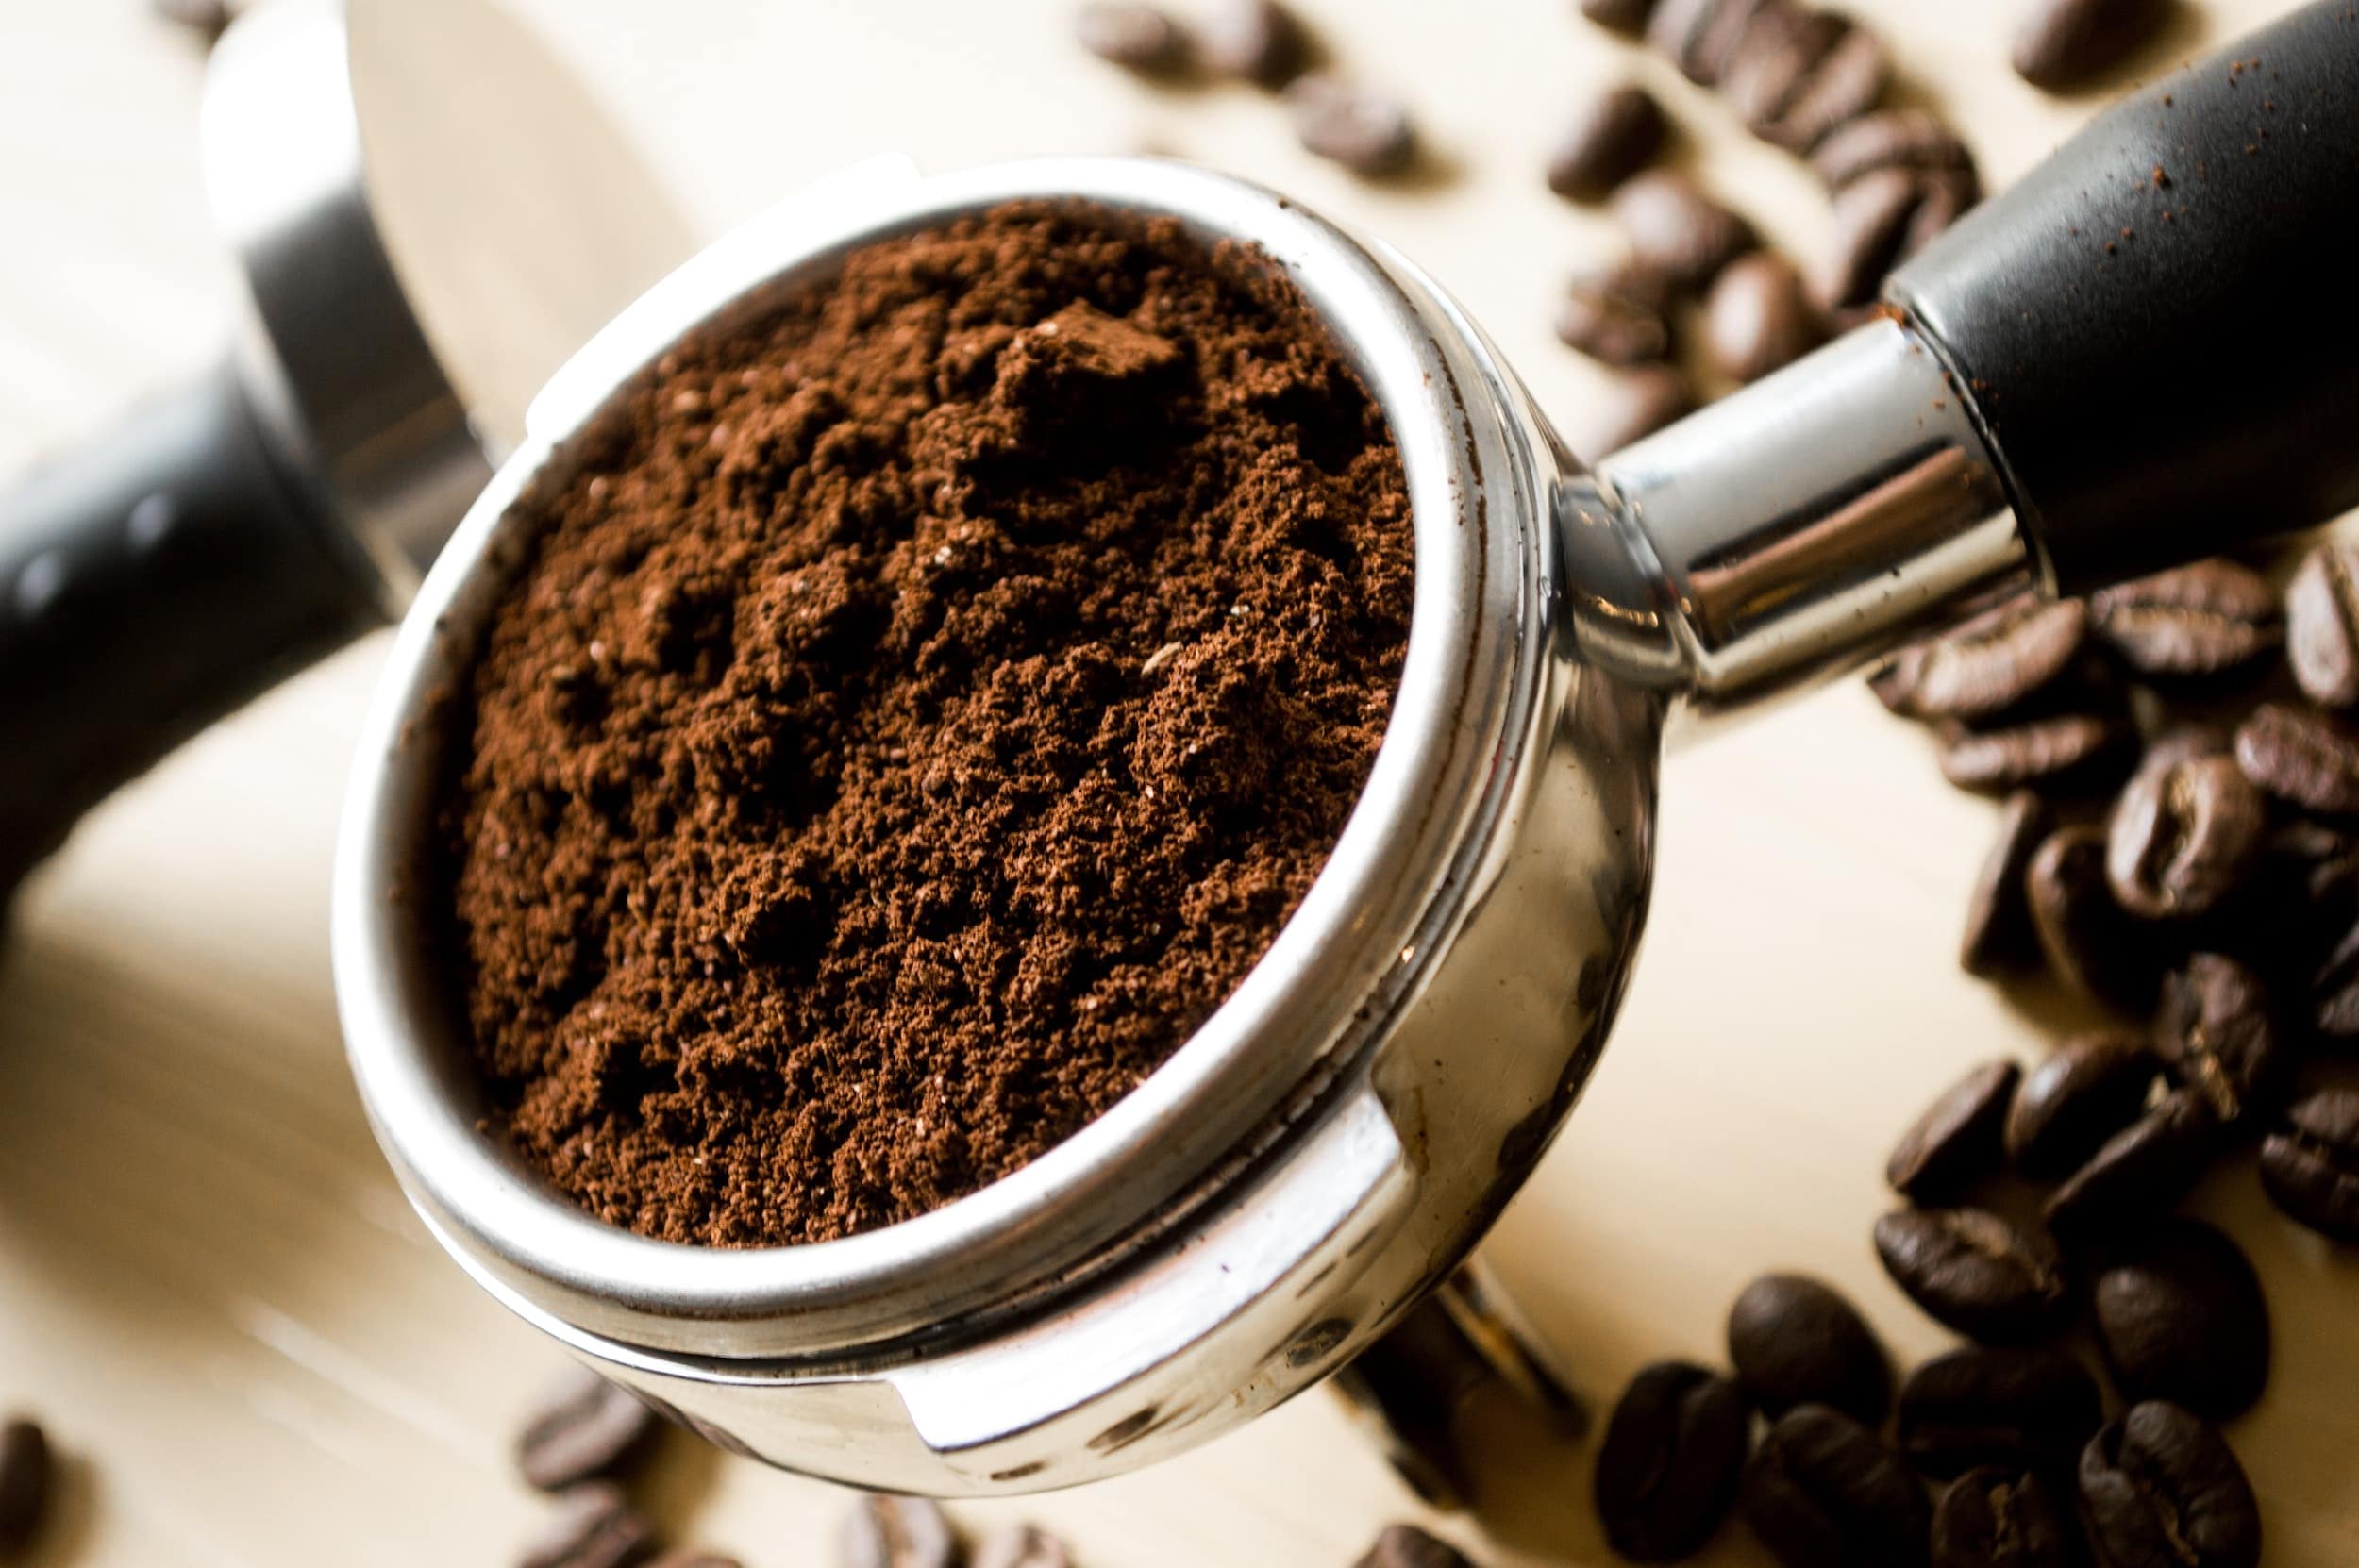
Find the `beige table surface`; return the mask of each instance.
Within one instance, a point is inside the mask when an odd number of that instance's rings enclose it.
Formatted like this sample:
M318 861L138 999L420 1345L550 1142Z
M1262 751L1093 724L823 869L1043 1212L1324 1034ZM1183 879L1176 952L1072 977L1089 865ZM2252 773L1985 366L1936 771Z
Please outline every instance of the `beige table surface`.
M323 930L332 829L347 755L382 642L372 639L219 727L101 811L29 889L0 968L0 1405L39 1410L75 1460L63 1518L41 1561L162 1567L503 1563L541 1511L505 1462L512 1413L558 1358L447 1266L409 1213L369 1140L340 1059ZM1929 1093L1992 1052L2039 1049L2045 1031L1952 965L1959 914L1991 812L1939 783L1918 734L1885 718L1852 682L1678 756L1668 775L1654 926L1615 1045L1566 1135L1497 1232L1491 1255L1590 1395L1603 1401L1646 1359L1715 1356L1730 1296L1765 1267L1806 1267L1844 1282L1905 1360L1945 1342L1881 1276L1866 1243L1884 1146ZM531 0L526 10L611 99L707 233L858 156L899 147L931 167L1038 152L1163 150L1248 172L1402 244L1466 300L1569 427L1595 384L1546 331L1552 295L1570 266L1610 254L1607 225L1548 196L1535 173L1562 108L1587 85L1636 74L1665 95L1707 178L1802 255L1826 242L1825 203L1799 165L1746 139L1717 104L1549 0L1316 0L1343 62L1412 95L1448 176L1409 191L1368 189L1295 151L1274 105L1241 88L1158 96L1074 53L1059 0ZM233 282L206 237L192 144L195 55L130 0L0 0L0 470L82 428L201 356ZM956 1510L970 1524L1033 1515L1070 1534L1089 1568L1347 1564L1380 1522L1416 1510L1327 1398L1313 1397L1161 1470L1064 1495ZM2227 1171L2198 1200L2249 1241L2268 1278L2281 1351L2268 1399L2232 1434L2259 1482L2275 1564L2359 1562L2359 1259L2328 1256L2264 1210L2249 1171ZM1965 120L1993 177L2020 172L2092 106L2041 97L2008 74L2000 7L1947 0L1861 0L1890 35L1910 84ZM762 1567L821 1561L840 1492L709 1455L676 1455L656 1489L667 1520ZM1587 1456L1525 1449L1500 1466L1483 1517L1443 1526L1493 1562L1606 1560L1585 1507ZM2140 64L2150 71L2279 7L2278 0L2202 0ZM1761 1561L1732 1530L1710 1560Z

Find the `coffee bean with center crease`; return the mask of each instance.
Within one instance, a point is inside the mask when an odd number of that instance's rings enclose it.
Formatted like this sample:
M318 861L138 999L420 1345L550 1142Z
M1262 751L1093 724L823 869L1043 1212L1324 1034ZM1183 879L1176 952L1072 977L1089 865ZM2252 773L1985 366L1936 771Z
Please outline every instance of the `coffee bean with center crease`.
M48 1510L56 1465L45 1431L35 1421L16 1416L0 1426L0 1556L11 1556L28 1547L38 1534Z
M1609 1542L1616 1553L1630 1560L1659 1563L1688 1556L1715 1532L1730 1509L1749 1443L1750 1412L1736 1384L1692 1364L1672 1361L1651 1364L1637 1375L1615 1405L1598 1451L1595 1477L1596 1504Z
M1857 1309L1841 1294L1818 1279L1792 1274L1771 1274L1751 1281L1732 1304L1726 1331L1732 1363L1747 1394L1772 1419L1804 1403L1826 1405L1874 1427L1881 1425L1891 1397L1891 1369L1884 1349Z
M1070 1551L1061 1540L1028 1523L1004 1526L984 1538L972 1555L972 1568L1070 1568Z
M2143 1042L2118 1036L2098 1034L2076 1037L2023 1077L2007 1114L2003 1141L2008 1156L2021 1174L2039 1180L2068 1176L2141 1114L2163 1070L2160 1060Z
M2359 1037L2359 924L2351 924L2311 977L2309 984L2309 1008L2312 1028L2322 1041L2345 1045Z
M1598 200L1656 158L1663 145L1668 125L1654 96L1635 84L1623 84L1593 96L1581 104L1565 127L1548 166L1548 184L1558 194L1582 201Z
M2313 1093L2287 1109L2283 1128L2264 1140L2260 1155L2260 1172L2266 1192L2284 1212L2317 1232L2337 1242L2359 1245L2359 1090L2331 1089Z
M1835 242L1815 279L1815 297L1821 308L1830 311L1873 304L1887 275L1943 230L1973 204L1978 191L1973 182L1957 176L1888 167L1865 173L1836 192L1833 199Z
M2257 573L2232 561L2214 558L2100 590L2090 597L2094 630L2128 666L2146 676L2204 676L2240 666L2277 648L2284 637L2276 593Z
M1977 1465L2009 1463L2066 1472L2102 1420L2102 1397L2095 1378L2077 1359L2058 1350L1966 1347L1938 1356L1916 1369L1902 1383L1897 1428L1899 1444L1915 1464L1934 1476L1950 1476Z
M960 1568L965 1556L945 1512L931 1500L917 1497L871 1494L862 1497L845 1518L839 1537L839 1560L843 1568Z
M1275 0L1223 0L1202 19L1197 30L1197 56L1206 68L1220 75L1241 78L1267 87L1281 87L1303 70L1312 52L1309 32L1297 16Z
M2005 1344L2037 1339L2055 1326L2069 1304L2061 1257L2050 1241L1983 1209L1899 1210L1877 1220L1873 1233L1876 1249L1889 1276L1931 1316L1979 1343Z
M1975 1068L1935 1100L1899 1140L1886 1162L1886 1179L1897 1192L1921 1205L1955 1199L1999 1164L2003 1124L2022 1073L2012 1059L1999 1059Z
M1742 1490L1743 1514L1754 1533L1784 1568L1918 1568L1927 1561L1930 1511L1921 1485L1897 1453L1853 1419L1822 1406L1804 1406L1788 1412L1771 1426L1746 1470Z
M2267 792L2319 812L2340 815L2359 813L2359 741L2324 716L2284 704L2269 703L2256 709L2237 729L2234 743L2238 763L2249 778Z
M1616 31L1634 34L1644 31L1655 6L1655 0L1579 0L1581 14L1594 23Z
M608 1482L592 1482L568 1489L557 1496L553 1517L519 1558L520 1568L633 1568L654 1555L656 1543L652 1523L628 1503L619 1488Z
M1774 9L1791 9L1789 0L1659 0L1647 25L1647 42L1670 58L1687 78L1702 86L1715 86L1757 18Z
M1556 317L1557 335L1565 344L1610 364L1623 367L1664 360L1672 349L1667 288L1662 278L1633 268L1626 267L1583 275L1573 281Z
M1785 96L1774 112L1748 122L1762 138L1799 154L1807 154L1832 131L1875 108L1891 78L1891 61L1881 39L1866 26L1850 25Z
M1755 251L1730 263L1712 285L1705 300L1703 336L1707 354L1719 373L1738 381L1751 382L1801 357L1824 339L1824 331L1799 273L1787 259L1768 251Z
M2004 802L1995 841L1981 868L1970 899L1960 952L1960 963L1969 974L1988 977L2031 966L2040 956L2025 892L2024 882L2032 858L2049 831L2051 816L2039 793L2028 789L2013 792Z
M2069 1244L2080 1245L2164 1214L2190 1191L2219 1151L2223 1137L2220 1123L2203 1097L2193 1090L2180 1089L2167 1095L2139 1119L2109 1140L2049 1196L2043 1214L2049 1230Z
M1765 7L1748 25L1722 73L1719 86L1730 106L1758 136L1799 152L1807 151L1828 129L1873 107L1889 78L1889 61L1876 35L1835 13L1782 5Z
M2133 1012L2142 1011L2152 1002L2160 966L2147 936L2115 900L2105 875L2105 836L2091 826L2060 827L2040 845L2025 874L2025 893L2040 945L2056 977L2074 990Z
M1398 172L1414 160L1415 146L1414 128L1406 108L1396 98L1329 75L1299 77L1286 92L1297 139L1308 151L1330 159L1364 177L1379 177Z
M2200 1222L2181 1219L2121 1244L2095 1278L2091 1295L2100 1345L2126 1400L2167 1399L2209 1419L2226 1421L2252 1406L2267 1381L2271 1357L2270 1324L2260 1280L2241 1249L2221 1231Z
M2290 1081L2293 1063L2274 1020L2274 1002L2256 973L2223 954L2197 953L2165 979L2154 1038L2157 1051L2175 1080L2201 1094L2222 1124L2234 1124L2253 1112L2266 1112L2281 1102Z
M1185 37L1169 16L1156 6L1118 0L1098 0L1081 7L1075 16L1075 35L1085 49L1104 59L1127 69L1150 74L1170 72L1184 62L1187 53Z
M2005 712L2070 671L2086 642L2088 625L2086 603L2077 598L2050 602L2029 596L2012 600L1966 621L1945 634L1903 647L1870 681L1871 690L1889 710L1910 717L1976 720Z
M2108 826L2107 876L2117 902L2129 912L2150 920L2205 914L2244 885L2262 849L2267 820L2267 802L2226 752L2224 738L2217 752L2194 756L2157 749L2139 767L2114 804Z
M1359 1560L1354 1568L1472 1568L1467 1559L1448 1543L1412 1525L1397 1524L1385 1527L1370 1549Z
M1891 168L1976 179L1976 165L1969 150L1947 123L1922 109L1898 109L1865 115L1834 129L1810 152L1811 165L1830 190L1839 190L1869 172Z
M2091 1539L2108 1568L2258 1568L2263 1533L2257 1501L2241 1465L2217 1429L2193 1413L2167 1403L2148 1402L2135 1405L2094 1438L2082 1457L2078 1477L2081 1513Z
M2039 1475L2016 1467L1986 1466L1961 1475L1943 1493L1934 1510L1932 1532L1931 1568L2076 1568L2082 1560L2080 1536L2069 1510Z
M587 1369L577 1367L545 1392L517 1440L518 1469L527 1483L542 1491L558 1492L586 1480L616 1474L644 1452L660 1425L658 1416L629 1391Z
M745 1568L739 1560L720 1553L695 1547L679 1547L665 1552L651 1561L647 1568Z
M1683 373L1669 363L1631 366L1614 376L1586 427L1574 432L1575 450L1593 460L1610 454L1681 418L1697 407L1694 389Z
M1701 290L1731 261L1755 244L1750 225L1730 209L1702 193L1682 175L1656 170L1627 180L1614 194L1611 209L1624 230L1634 260L1643 268L1665 276L1676 290Z
M2298 686L2311 701L2326 708L2346 709L2359 704L2359 545L2330 541L2308 551L2287 586L2285 596L2285 633L2287 659Z
M2120 61L2157 29L2167 10L2166 0L2035 0L2015 38L2012 58L2014 68L2024 79L2043 88L2057 89L2083 83Z
M2027 720L2002 728L1976 729L1953 720L1944 721L1937 734L1937 763L1946 779L1959 788L1988 792L2005 792L2036 780L2060 781L2083 777L2109 769L2123 754L2131 735L2124 726L2115 718L2087 714L2067 714Z

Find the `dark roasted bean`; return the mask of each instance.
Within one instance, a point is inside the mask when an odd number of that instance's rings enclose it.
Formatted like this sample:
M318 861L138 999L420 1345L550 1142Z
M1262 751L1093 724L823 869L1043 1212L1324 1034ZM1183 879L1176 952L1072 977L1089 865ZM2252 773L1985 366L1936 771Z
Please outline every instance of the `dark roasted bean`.
M934 1501L919 1497L870 1494L862 1496L845 1517L839 1537L839 1560L843 1568L960 1568L965 1556L945 1514Z
M2309 988L2310 1023L2315 1033L2325 1041L2343 1044L2359 1038L2359 923L2349 924L2345 932L2311 977Z
M1616 31L1634 34L1644 31L1654 8L1656 0L1580 0L1580 10L1590 21Z
M1850 27L1847 18L1804 5L1780 3L1763 7L1748 24L1720 71L1717 86L1727 103L1742 121L1757 131L1774 121L1776 115Z
M1588 98L1579 106L1561 137L1548 166L1548 185L1558 194L1582 201L1599 200L1655 158L1664 144L1667 125L1656 99L1641 86L1625 84Z
M1574 280L1558 312L1555 330L1564 343L1604 362L1622 367L1662 361L1671 349L1671 325L1667 309L1667 289L1660 278L1629 267L1585 275Z
M2070 1513L2038 1474L2011 1467L1983 1467L1961 1476L1945 1491L1935 1508L1932 1530L1932 1568L2075 1568L2081 1560L2080 1539Z
M1647 41L1668 57L1689 79L1706 87L1718 83L1723 70L1756 19L1765 12L1787 8L1787 0L1659 0L1647 25Z
M2257 1568L2261 1555L2261 1522L2257 1501L2242 1468L2221 1435L2199 1416L2165 1402L2146 1402L2133 1407L2092 1440L2078 1468L2081 1513L2102 1560L2111 1568Z
M2341 1243L2359 1244L2359 1090L2332 1089L2317 1092L2295 1103L2286 1112L2284 1127L2264 1141L2259 1159L2262 1181L2272 1201L2286 1214L2318 1233Z
M2033 857L2049 830L2050 815L2041 796L2030 790L2018 790L2008 796L2001 809L1999 831L1980 871L1971 897L1959 959L1966 972L1986 977L2031 966L2040 955L2025 893L2025 877Z
M201 41L209 44L218 40L235 18L228 0L150 0L151 8L159 18L187 29Z
M1869 683L1877 697L1892 711L1912 717L1977 720L2003 713L2047 687L2071 669L2086 641L2086 604L2078 598L2052 602L2024 596L1964 622L1945 635L1903 647Z
M1921 1485L1898 1454L1859 1423L1824 1406L1804 1406L1788 1412L1770 1428L1747 1469L1741 1493L1746 1520L1761 1542L1785 1568L1919 1568L1927 1559L1930 1511Z
M2005 1123L2004 1143L2009 1157L2023 1175L2041 1180L2069 1176L2140 1115L2161 1074L2161 1060L2141 1042L2111 1035L2086 1035L2074 1039L2023 1077Z
M1300 77L1286 91L1297 138L1307 150L1336 162L1364 177L1379 177L1403 170L1414 158L1415 134L1408 110L1398 100L1330 75L1317 75Z
M1889 58L1879 36L1864 25L1848 27L1772 114L1748 122L1766 141L1805 155L1832 131L1873 109L1887 87L1891 73Z
M1791 262L1773 252L1755 251L1730 263L1712 285L1705 301L1703 335L1706 352L1719 373L1738 381L1752 381L1801 357L1822 341L1825 333L1800 277Z
M519 1471L527 1483L543 1491L559 1492L584 1481L618 1474L644 1452L659 1426L659 1417L627 1390L587 1369L577 1366L544 1393L517 1440L516 1455Z
M2297 683L2310 700L2323 707L2342 709L2359 705L2359 580L2354 579L2354 568L2359 566L2359 546L2332 542L2317 546L2306 555L2289 583L2285 594L2285 630L2287 658Z
M2108 1142L2049 1196L2044 1214L2050 1231L2070 1243L2079 1244L2167 1212L2194 1186L2217 1152L2221 1142L2220 1124L2205 1100L2194 1091L2182 1089L2166 1095L2155 1107Z
M1185 37L1169 16L1158 7L1123 0L1096 0L1081 7L1075 18L1076 37L1085 49L1104 59L1127 69L1150 74L1169 72L1183 63L1187 53Z
M2257 974L2223 955L2198 953L2165 979L2155 1035L2156 1050L2176 1081L2200 1093L2222 1124L2234 1124L2250 1113L2273 1110L2289 1086L2292 1062L2277 1027L2272 1001Z
M1995 729L1974 729L1955 721L1946 721L1937 734L1937 761L1945 777L1959 788L1986 792L2008 791L2035 780L2054 780L2098 771L2123 756L2130 735L2124 726L2113 718L2086 713L2033 718Z
M1899 109L1863 116L1831 132L1811 153L1811 164L1830 190L1838 190L1868 173L1889 168L1976 179L1976 166L1970 152L1946 122L1922 109Z
M2267 816L2267 802L2223 748L2215 754L2188 755L2158 749L2136 771L2113 808L2108 827L2107 876L2116 900L2133 914L2150 919L2200 915L2213 909L2243 885L2261 851Z
M647 1568L744 1568L738 1560L720 1553L695 1547L678 1547L666 1552L652 1560Z
M2211 559L2102 590L2090 596L2094 629L2131 668L2149 676L2206 676L2241 665L2278 647L2284 637L2277 598L2267 582L2251 570L2226 559Z
M2105 878L2105 836L2092 827L2065 827L2050 835L2034 854L2025 878L2026 896L2041 946L2057 979L2088 995L2137 1012L2151 1005L2159 966L2144 934L2115 900Z
M1750 226L1732 211L1703 194L1685 176L1656 170L1627 180L1613 195L1612 210L1627 235L1633 259L1643 268L1665 277L1676 290L1701 290L1730 262L1755 243Z
M2120 61L2156 30L2167 9L2164 0L2037 0L2016 35L2012 59L2017 75L2037 86L2053 89L2083 83Z
M519 1560L519 1568L632 1568L653 1556L656 1545L653 1527L647 1519L628 1503L620 1490L610 1482L591 1482L569 1489L557 1496L554 1514L544 1528L529 1543Z
M1306 68L1311 53L1309 33L1297 16L1275 0L1220 0L1197 28L1197 57L1208 70L1271 87L1281 87Z
M2227 1235L2199 1221L2180 1220L2135 1237L2112 1256L2093 1284L2092 1299L2099 1342L2124 1399L2167 1399L2211 1420L2228 1420L2253 1405L2267 1384L2271 1358L2270 1324L2260 1280L2244 1254Z
M1888 166L1865 172L1834 192L1835 244L1815 279L1814 294L1821 309L1832 311L1873 304L1887 274L1952 223L1974 202L1978 188L1967 178Z
M13 1417L0 1426L0 1557L10 1557L25 1549L40 1532L49 1506L56 1467L46 1434L37 1423L23 1417Z
M2018 1464L2066 1472L2102 1420L2102 1398L2095 1379L2080 1361L2058 1350L1965 1348L1943 1354L1916 1368L1901 1385L1897 1430L1901 1448L1919 1468L1935 1476L1950 1476L1979 1464Z
M1899 1140L1886 1162L1886 1179L1897 1192L1919 1204L1955 1199L1999 1163L2002 1126L2022 1073L2012 1059L1999 1059L1973 1070L1935 1100Z
M1731 1310L1726 1336L1732 1361L1747 1394L1772 1419L1804 1403L1827 1405L1872 1427L1881 1426L1891 1396L1891 1368L1882 1345L1851 1303L1822 1281L1802 1275L1774 1274L1756 1278L1740 1293Z
M1736 1385L1690 1363L1659 1362L1641 1370L1617 1402L1598 1453L1595 1482L1596 1504L1610 1543L1626 1560L1647 1562L1670 1561L1693 1552L1715 1532L1729 1510L1749 1443L1750 1413Z
M1060 1539L1030 1524L1018 1524L1003 1527L983 1538L971 1556L972 1568L1070 1568L1070 1551Z
M1930 1316L1978 1342L2003 1344L2036 1339L2056 1325L2068 1304L2062 1259L2052 1243L1983 1209L1901 1210L1881 1218L1874 1226L1875 1249L1890 1276Z
M1695 391L1682 372L1671 364L1638 365L1618 372L1593 414L1590 427L1574 438L1577 451L1593 459L1606 456L1681 418L1696 408Z
M2234 740L2237 761L2249 778L2266 792L2315 810L2334 814L2359 813L2359 741L2321 715L2283 704L2269 703L2256 709L2237 729Z
M1466 1558L1448 1543L1412 1525L1398 1524L1386 1526L1371 1548L1358 1561L1354 1568L1473 1568Z

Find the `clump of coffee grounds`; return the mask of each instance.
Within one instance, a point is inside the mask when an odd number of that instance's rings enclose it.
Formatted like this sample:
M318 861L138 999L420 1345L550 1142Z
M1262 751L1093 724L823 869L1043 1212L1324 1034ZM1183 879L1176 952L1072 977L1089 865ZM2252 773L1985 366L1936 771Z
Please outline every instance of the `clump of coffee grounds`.
M929 1210L1024 1166L1137 1086L1237 985L1312 883L1368 774L1398 680L1411 607L1412 540L1403 469L1380 413L1297 290L1263 257L1087 206L1017 204L860 250L832 285L766 303L671 353L592 431L579 475L527 502L533 541L454 707L435 871L454 981L499 1122L527 1158L588 1211L652 1237L728 1246L799 1243L868 1230Z

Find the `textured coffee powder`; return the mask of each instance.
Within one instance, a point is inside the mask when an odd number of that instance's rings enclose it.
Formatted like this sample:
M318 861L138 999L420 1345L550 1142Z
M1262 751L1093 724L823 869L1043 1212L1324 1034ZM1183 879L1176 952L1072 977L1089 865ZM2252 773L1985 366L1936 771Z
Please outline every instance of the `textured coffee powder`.
M1263 257L1084 206L1019 204L861 250L831 284L763 302L681 346L627 392L589 436L579 474L525 501L531 542L454 709L433 880L453 983L501 1125L531 1161L591 1212L648 1235L727 1246L838 1238L921 1213L1023 1166L1135 1087L1232 991L1309 887L1364 782L1394 696L1407 635L1413 548L1403 471L1380 412L1294 286Z

